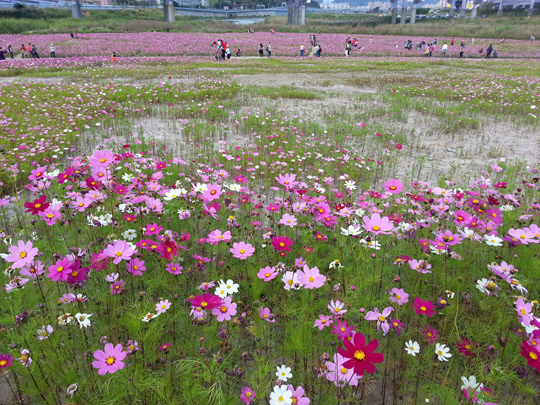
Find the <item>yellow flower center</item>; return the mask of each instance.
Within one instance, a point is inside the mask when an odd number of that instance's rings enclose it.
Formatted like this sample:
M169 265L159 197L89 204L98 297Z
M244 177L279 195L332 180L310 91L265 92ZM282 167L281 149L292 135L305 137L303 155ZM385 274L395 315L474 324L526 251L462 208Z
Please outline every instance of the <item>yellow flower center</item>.
M360 361L364 360L366 356L364 352L360 350L357 350L354 354L354 358L359 361Z
M315 281L313 280L315 279L311 276L307 279L311 282Z
M7 361L5 360L1 360L0 362L0 366L5 366L7 363Z
M421 306L420 309L421 311L425 311L428 309L424 306Z
M50 214L46 214L46 217L50 219L54 217L54 215L49 213Z
M242 248L239 252L242 254L246 253L245 252L244 248L243 250Z
M115 362L115 358L113 357L109 357L106 359L106 363L107 365L111 365Z
M76 277L78 274L78 270L77 272L76 270L72 272L71 275L72 277Z
M123 254L122 253L118 251L114 254L118 257L119 257Z
M342 374L346 374L348 371L349 370L343 367L341 369Z
M227 313L227 307L226 306L222 306L221 308L221 312L225 313L226 311Z
M201 307L205 308L208 304L208 303L204 301L202 302L201 303Z
M20 254L20 258L25 258L27 255L27 253L25 252L21 252Z
M270 273L265 273L265 277L269 277L270 275Z
M104 158L100 159L100 163L104 163L106 160L107 159Z
M378 226L374 226L372 229L375 231L379 231L380 229L380 227Z
M530 352L529 355L530 358L534 360L537 360L538 358L537 354L533 352Z
M64 266L58 266L57 271L58 272L62 272L64 268L62 267Z
M526 315L527 312L523 309L521 309L520 312L524 315Z
M245 395L247 396L245 397L251 397L252 395L250 391L249 391L248 392L247 391Z
M384 322L385 321L385 317L381 315L380 317L379 315L379 321Z
M401 296L400 295L396 295L396 299L399 299L397 300L401 299Z

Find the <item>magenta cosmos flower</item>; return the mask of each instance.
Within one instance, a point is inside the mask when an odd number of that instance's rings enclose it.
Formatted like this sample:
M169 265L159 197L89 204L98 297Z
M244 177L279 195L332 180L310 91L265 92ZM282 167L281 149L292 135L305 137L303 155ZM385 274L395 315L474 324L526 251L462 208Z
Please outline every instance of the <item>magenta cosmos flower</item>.
M0 368L5 368L10 367L13 363L14 357L13 357L8 354L0 354Z
M240 398L244 404L248 405L252 404L255 399L256 399L256 395L254 391L250 388L246 386L242 388Z
M306 265L304 265L303 270L298 270L298 281L303 284L304 288L309 289L319 288L323 286L326 279L325 275L321 275L319 270L316 266L311 269Z
M378 213L374 213L371 217L365 216L363 218L363 223L362 227L368 231L376 235L383 234L389 234L394 227L394 226L390 221L389 217L382 217Z
M259 314L260 318L270 323L275 323L274 314L272 314L269 308L260 307L259 310Z
M280 236L278 235L272 238L272 245L275 250L284 252L287 251L291 251L291 246L295 243L289 238L284 236Z
M427 316L428 317L432 317L435 313L434 308L434 304L430 301L425 301L421 299L417 296L414 300L413 307L412 307L415 311L416 313L421 315L423 314Z
M110 343L106 343L104 349L104 351L100 350L96 350L94 353L94 357L96 360L92 362L93 367L98 369L98 375L104 375L108 373L112 374L121 369L124 368L125 365L123 361L127 354L127 352L123 350L121 343L114 346Z
M356 333L351 343L347 338L343 341L345 348L338 348L338 353L348 360L343 363L343 367L349 369L353 369L354 373L359 377L363 376L365 372L372 374L377 370L374 364L383 363L383 353L374 353L379 343L376 339L372 340L367 346L365 343L365 339L364 335L360 333Z
M232 248L230 248L230 252L232 253L234 257L239 259L244 260L251 256L252 256L255 251L255 248L250 244L242 242L238 242L240 243L234 243Z
M231 317L237 315L237 304L232 302L232 297L228 297L224 298L220 306L212 309L212 314L217 316L217 321L222 322L231 320Z
M49 273L46 277L53 279L51 280L55 282L59 280L62 281L67 281L68 278L72 270L73 263L67 258L57 260L56 264L49 266Z
M211 310L219 307L222 303L222 299L215 295L209 293L205 293L202 295L198 295L193 297L187 300L192 304L193 307L207 310Z
M117 264L121 262L119 261L125 260L129 260L134 252L125 240L117 240L111 244L106 247L103 252L106 256L114 259L112 263Z
M6 257L6 261L13 263L11 266L14 269L21 268L27 265L31 265L35 257L38 253L38 248L34 248L31 241L25 242L21 240L17 241L18 246L9 246L9 252L10 254Z
M396 179L388 179L390 180L384 182L383 186L386 191L391 193L394 194L398 194L403 190L404 186L402 182L400 180Z

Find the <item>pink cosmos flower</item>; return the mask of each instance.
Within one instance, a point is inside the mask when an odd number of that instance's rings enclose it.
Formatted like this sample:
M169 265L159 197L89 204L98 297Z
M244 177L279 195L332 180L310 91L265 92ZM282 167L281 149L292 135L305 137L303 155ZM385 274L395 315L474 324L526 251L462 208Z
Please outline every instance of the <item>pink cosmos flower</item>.
M55 224L57 219L58 219L62 216L61 215L59 211L51 207L46 208L44 211L38 212L38 216L43 220L47 223L46 224L50 226Z
M383 331L383 336L387 334L390 329L387 319L386 319L394 309L392 307L388 307L383 310L382 314L376 307L373 311L369 311L366 315L364 319L372 321L373 320L377 321L377 330L379 331L381 327Z
M388 217L382 217L378 213L374 213L371 217L365 216L363 218L363 223L362 227L368 231L376 235L383 234L389 234L394 227L394 226L390 221Z
M224 298L220 306L212 309L212 314L217 316L217 321L220 322L227 321L231 320L231 317L237 315L237 304L232 302L232 296L227 296L229 297Z
M114 259L112 263L117 264L121 262L119 261L125 260L129 260L134 252L125 240L118 240L110 244L105 248L103 252L106 256Z
M166 270L170 273L176 275L182 274L182 271L180 271L184 268L178 264L180 263L169 263L167 266Z
M412 307L415 311L416 313L421 315L423 314L427 316L428 317L432 317L435 313L434 308L434 304L430 301L425 301L421 299L417 296L414 300L413 307Z
M342 365L349 360L338 353L336 353L333 358L333 362L327 361L326 364L327 369L326 380L333 382L338 387L343 387L347 385L357 386L360 378L355 374L353 368L346 368Z
M13 357L8 354L0 354L0 369L10 367L13 363L14 357Z
M31 265L35 257L38 253L38 248L34 248L31 241L25 242L21 240L17 241L18 246L9 246L9 254L5 260L12 263L11 267L14 269L21 268L28 265Z
M161 300L158 304L157 302L155 309L158 314L164 313L170 308L171 304L168 300Z
M422 274L428 273L432 273L429 270L432 266L427 262L423 260L417 261L419 260L413 259L409 261L409 266L414 270Z
M164 258L168 261L172 260L172 257L174 257L178 256L179 248L179 247L185 250L187 250L184 246L180 245L178 245L172 240L168 240L159 244L156 250L160 255L160 256Z
M93 367L98 369L98 375L104 375L108 373L112 374L119 370L124 368L125 365L123 361L127 355L127 351L123 351L123 347L120 343L115 346L111 343L107 343L104 347L104 351L100 350L95 350L94 355L95 361L92 362Z
M410 294L406 293L404 289L392 288L389 299L390 299L390 301L399 305L403 305L408 302L409 295Z
M209 293L205 293L202 295L197 295L192 298L188 299L192 306L192 307L199 308L207 310L212 310L221 306L222 302L221 298L215 295Z
M252 256L255 251L255 249L251 244L242 242L238 242L240 243L234 243L232 248L229 249L232 254L236 258L243 260L247 259L247 258Z
M319 331L322 331L325 327L329 326L334 322L331 316L319 315L319 319L316 319L313 326L315 329L315 327L319 328Z
M294 186L299 183L295 181L296 179L296 175L294 174L286 174L282 175L280 174L279 176L275 178L278 183L288 188L294 187Z
M127 272L133 275L138 276L142 276L142 272L147 270L146 269L144 261L137 258L134 258L128 262L127 265Z
M279 224L291 227L292 228L294 228L297 224L297 219L295 216L288 214L284 214L283 216L278 223Z
M311 269L306 265L304 265L303 270L298 270L298 280L306 289L310 289L319 288L323 286L326 279L325 275L321 275L319 270L316 266Z
M275 323L274 314L272 314L269 308L266 308L260 307L258 311L259 313L260 318L270 323Z
M339 300L331 300L331 301L328 306L328 308L334 317L335 316L339 317L341 316L346 313L347 313L347 309L343 309L345 304Z
M59 280L62 281L67 281L70 274L73 263L67 258L57 260L56 264L50 266L48 270L49 270L49 275L48 273L47 278L51 278L51 280L55 282Z
M114 154L112 151L108 150L98 150L93 153L93 154L89 159L89 165L95 168L100 167L105 167L114 162Z
M400 180L396 179L391 179L389 180L384 182L383 186L385 190L393 194L398 194L403 190L404 186L402 182Z
M288 390L292 392L292 404L299 405L310 405L310 399L304 396L305 394L304 388L302 386L298 386L296 390L295 391L294 386L289 384L287 387Z
M535 237L536 235L526 228L524 229L517 229L511 228L508 232L509 235L514 239L515 239L521 243L526 245L530 243L540 243L540 241L536 240Z
M220 242L228 242L231 240L232 236L230 231L225 231L227 232L223 233L219 230L215 230L215 231L210 232L206 241L212 245L216 245Z
M261 268L259 272L257 274L258 277L266 282L267 282L275 278L279 273L272 267L266 266L265 268Z

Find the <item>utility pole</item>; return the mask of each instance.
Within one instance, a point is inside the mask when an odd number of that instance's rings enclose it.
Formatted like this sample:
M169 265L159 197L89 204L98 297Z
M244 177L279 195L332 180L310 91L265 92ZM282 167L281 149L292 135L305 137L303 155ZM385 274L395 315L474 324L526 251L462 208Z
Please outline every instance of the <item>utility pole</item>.
M497 17L501 17L503 14L503 0L500 0L499 7L497 15Z
M533 15L535 3L535 0L530 0L530 4L528 12L528 15L529 17Z
M82 14L81 9L80 0L71 0L72 12L73 19L74 18L82 18Z

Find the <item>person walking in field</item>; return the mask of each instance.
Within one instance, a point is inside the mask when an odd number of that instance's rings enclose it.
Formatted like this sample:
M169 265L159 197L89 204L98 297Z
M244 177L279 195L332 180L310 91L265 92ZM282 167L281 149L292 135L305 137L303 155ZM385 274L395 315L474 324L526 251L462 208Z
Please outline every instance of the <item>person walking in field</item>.
M271 57L272 51L271 47L271 43L269 41L266 47L267 55L267 57Z
M259 56L262 57L263 57L264 53L264 47L262 43L260 43L259 48Z
M23 43L20 49L21 53L21 56L24 60L26 53L26 48L24 44Z
M486 58L490 58L493 51L493 48L491 44L490 45L487 49L486 52Z
M15 59L14 58L13 48L11 44L9 44L7 48L8 53L10 53L10 55L11 59Z
M33 58L37 58L38 59L40 58L38 52L37 53L38 48L34 45L32 45L32 49L31 53Z
M2 48L4 47L0 47L0 60L5 60L6 58L5 59L5 54L9 53L7 51Z
M461 42L460 49L460 58L463 58L464 50L465 50L465 46L464 42Z
M51 58L55 58L55 48L54 44L51 44L50 47L50 56Z
M445 57L447 53L448 47L447 43L445 42L443 45L442 49L441 50L442 56Z
M305 53L304 45L302 44L301 43L300 50L300 56L303 57Z
M111 61L114 65L116 62L116 52L113 52L111 57Z

